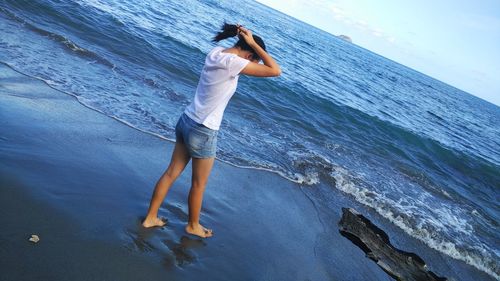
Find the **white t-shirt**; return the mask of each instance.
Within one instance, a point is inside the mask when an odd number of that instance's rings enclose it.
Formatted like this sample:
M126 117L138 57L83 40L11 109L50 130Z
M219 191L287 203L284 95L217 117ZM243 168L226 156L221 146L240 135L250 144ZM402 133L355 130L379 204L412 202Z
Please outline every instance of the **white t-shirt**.
M222 121L224 111L230 99L233 95L237 87L238 78L241 71L250 61L240 57L235 54L221 52L225 49L218 46L211 50L206 57L204 66L202 70L194 98L190 105L183 112L196 122L214 130L218 130Z

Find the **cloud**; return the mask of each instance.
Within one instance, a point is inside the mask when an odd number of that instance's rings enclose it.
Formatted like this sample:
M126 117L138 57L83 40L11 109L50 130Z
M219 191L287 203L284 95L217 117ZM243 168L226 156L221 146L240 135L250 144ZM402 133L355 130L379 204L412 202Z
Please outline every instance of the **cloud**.
M334 16L334 18L338 19L342 19L346 18L347 15L344 9L341 8L337 5L333 3L331 3L328 7L328 8Z
M369 22L365 19L358 16L346 9L342 2L334 2L331 0L308 0L310 1L300 0L283 1L275 0L256 0L262 3L270 6L276 9L283 11L299 18L305 18L316 15L318 12L325 13L333 19L342 23L347 26L355 28L367 34L386 41L392 44L396 42L396 38L387 32Z
M345 9L337 3L330 3L326 4L328 1L319 1L326 5L327 9L332 15L334 19L342 22L347 25L352 26L367 33L371 34L371 35L385 40L392 44L396 42L396 38L378 27L374 26L363 19L358 18L351 14Z

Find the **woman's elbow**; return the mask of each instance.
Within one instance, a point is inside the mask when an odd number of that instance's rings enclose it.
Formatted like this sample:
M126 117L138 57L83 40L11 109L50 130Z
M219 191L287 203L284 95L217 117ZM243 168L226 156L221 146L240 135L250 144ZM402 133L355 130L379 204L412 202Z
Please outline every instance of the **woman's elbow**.
M280 76L282 72L280 68L277 68L277 69L273 71L272 76L275 77Z

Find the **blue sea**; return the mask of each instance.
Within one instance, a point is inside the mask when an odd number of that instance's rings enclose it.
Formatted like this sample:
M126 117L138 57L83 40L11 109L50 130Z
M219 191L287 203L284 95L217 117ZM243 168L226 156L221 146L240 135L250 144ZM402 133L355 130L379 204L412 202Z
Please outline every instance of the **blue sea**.
M264 39L270 53L282 67L283 75L266 79L241 76L237 92L227 107L219 135L217 158L234 165L274 172L307 188L314 200L324 200L330 191L336 190L366 206L429 247L469 264L500 280L500 108L467 93L253 1L193 1L77 0L73 1L39 0L2 0L0 4L0 61L23 73L43 80L52 87L73 95L82 103L138 129L170 140L174 140L174 127L181 113L192 99L206 54L215 46L210 40L224 21L242 24ZM235 41L228 40L223 46L230 47Z

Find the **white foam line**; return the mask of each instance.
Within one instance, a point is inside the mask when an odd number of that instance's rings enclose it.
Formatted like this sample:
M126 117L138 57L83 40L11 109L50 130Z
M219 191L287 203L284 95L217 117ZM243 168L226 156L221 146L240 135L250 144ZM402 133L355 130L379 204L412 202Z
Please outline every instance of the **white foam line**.
M430 232L425 229L414 229L410 227L404 222L402 217L390 211L384 209L380 203L382 198L378 196L375 199L366 194L372 192L364 188L357 187L357 186L347 179L348 173L345 169L338 167L332 175L336 181L336 188L344 192L344 193L352 195L356 201L373 209L382 216L397 226L409 235L421 241L429 247L449 256L456 259L461 260L470 265L490 275L500 281L500 275L492 269L487 266L488 263L495 263L494 257L488 256L481 256L466 250L461 250L457 249L455 244L449 241L440 241L433 236ZM475 247L482 252L487 252L487 249ZM397 205L396 202L391 202L393 206Z
M13 70L23 75L43 82L52 89L57 91L71 96L75 98L79 103L88 108L104 115L122 123L134 129L170 142L175 143L175 139L170 139L160 134L146 130L140 128L135 126L127 121L119 118L115 116L106 114L105 112L86 103L80 99L78 95L73 94L73 93L58 89L51 85L52 80L47 80L40 77L29 75L17 70L13 67L7 63L1 62L6 65ZM260 170L274 173L292 182L299 184L313 185L314 184L319 183L319 180L314 179L307 181L304 176L300 175L299 179L295 179L288 176L285 173L267 168L259 167L245 166L232 163L227 160L221 159L217 157L215 158L222 162L238 168L247 169Z

